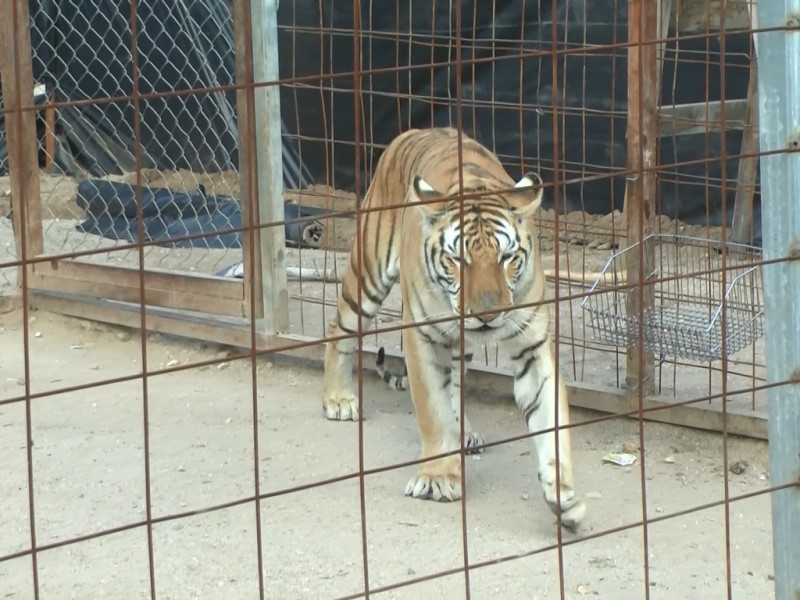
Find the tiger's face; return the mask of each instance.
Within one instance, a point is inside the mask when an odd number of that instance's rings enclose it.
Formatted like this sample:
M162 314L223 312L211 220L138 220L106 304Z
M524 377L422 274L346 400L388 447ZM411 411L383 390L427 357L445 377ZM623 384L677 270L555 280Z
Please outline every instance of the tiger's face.
M430 276L446 293L453 313L464 316L464 329L479 333L488 333L505 325L510 309L514 306L515 292L531 280L534 274L531 264L535 243L526 222L541 203L543 190L541 180L537 174L531 173L521 179L513 188L489 192L479 189L477 185L466 193L481 192L481 197L464 199L462 212L457 195L440 193L418 176L413 181L413 193L421 201L439 200L438 203L420 205L424 215L423 224L425 266Z

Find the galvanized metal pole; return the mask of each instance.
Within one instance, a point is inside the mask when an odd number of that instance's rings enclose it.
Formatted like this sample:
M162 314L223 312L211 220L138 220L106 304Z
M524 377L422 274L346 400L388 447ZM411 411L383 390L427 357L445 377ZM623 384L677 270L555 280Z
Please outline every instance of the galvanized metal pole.
M279 86L278 33L277 18L278 0L251 0L252 45L253 57L253 80L255 85L274 81L276 85L260 86L254 89L255 148L258 189L258 225L284 222L284 203L283 172ZM288 292L285 259L285 227L281 224L261 229L259 233L264 324L265 333L288 332Z
M790 258L763 268L766 328L767 376L769 382L789 382L769 390L769 440L771 484L775 486L792 486L772 492L772 506L775 588L775 599L780 600L798 600L800 596L800 259L800 122L800 0L761 0L755 4L759 29L783 28L779 30L757 34L759 99L760 152L778 152L761 158L761 190L763 249L765 259Z

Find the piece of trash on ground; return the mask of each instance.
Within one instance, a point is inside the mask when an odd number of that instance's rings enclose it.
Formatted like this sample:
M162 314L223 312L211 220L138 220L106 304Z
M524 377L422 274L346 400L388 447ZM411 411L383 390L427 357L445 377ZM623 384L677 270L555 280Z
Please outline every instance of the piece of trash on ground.
M632 465L636 462L637 458L635 455L627 453L621 453L613 452L604 456L602 460L605 462L609 462L621 466L627 466Z

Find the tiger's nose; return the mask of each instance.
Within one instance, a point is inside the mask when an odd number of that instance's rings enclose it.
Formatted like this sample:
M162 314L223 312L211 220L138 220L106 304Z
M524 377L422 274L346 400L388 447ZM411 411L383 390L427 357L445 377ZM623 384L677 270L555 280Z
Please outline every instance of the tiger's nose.
M502 311L496 310L501 303L500 293L494 292L485 292L480 295L478 305L475 311L477 314L473 315L483 323L488 323L495 319Z
M501 313L499 311L493 312L478 314L473 316L481 322L485 324L489 323L495 319Z

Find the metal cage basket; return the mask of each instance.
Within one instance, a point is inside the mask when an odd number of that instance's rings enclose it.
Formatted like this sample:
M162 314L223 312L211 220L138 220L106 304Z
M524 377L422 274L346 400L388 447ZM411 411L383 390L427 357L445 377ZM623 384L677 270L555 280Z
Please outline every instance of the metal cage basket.
M672 356L691 360L710 361L721 359L724 353L730 355L753 343L764 334L760 249L748 245L727 243L723 272L722 242L679 235L653 234L617 253L609 259L581 305L589 317L589 323L595 338L605 344L628 348L639 347L639 314L627 314L630 301L639 289L627 285L627 264L639 253L641 244L652 244L655 258L653 270L644 277L644 296L653 298L652 308L648 306L642 315L642 331L645 349L661 357Z

